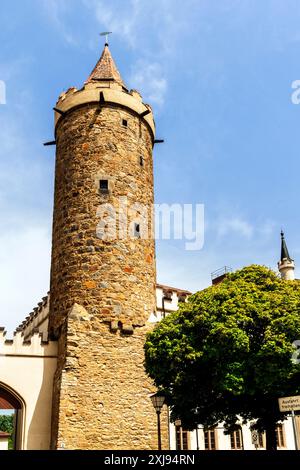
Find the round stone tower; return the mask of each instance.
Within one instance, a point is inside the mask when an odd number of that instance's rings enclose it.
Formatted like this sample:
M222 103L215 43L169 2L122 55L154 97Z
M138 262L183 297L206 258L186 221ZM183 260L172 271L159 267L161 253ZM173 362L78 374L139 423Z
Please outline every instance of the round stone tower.
M155 128L151 107L143 103L140 93L126 89L106 43L101 58L81 90L72 88L60 96L55 108L56 161L49 334L59 341L59 359L54 385L52 423L52 448L81 449L156 449L156 416L148 395L155 389L143 369L145 335L151 326L146 322L155 309L155 248L152 222L153 188L153 169L152 152ZM167 429L162 435L167 449Z

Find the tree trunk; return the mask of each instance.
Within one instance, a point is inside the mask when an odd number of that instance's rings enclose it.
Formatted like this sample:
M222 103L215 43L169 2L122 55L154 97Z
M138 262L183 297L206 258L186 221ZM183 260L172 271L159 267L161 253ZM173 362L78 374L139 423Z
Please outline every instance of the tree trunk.
M266 429L266 450L270 450L272 451L277 450L276 428L276 422L275 422L271 420L267 422L265 427Z

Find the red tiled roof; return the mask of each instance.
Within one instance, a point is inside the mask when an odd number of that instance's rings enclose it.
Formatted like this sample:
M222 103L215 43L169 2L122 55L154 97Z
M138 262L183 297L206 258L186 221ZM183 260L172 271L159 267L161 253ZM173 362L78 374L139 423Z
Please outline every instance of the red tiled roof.
M21 404L19 402L16 397L15 397L10 393L6 390L0 387L0 409L19 409L21 408Z
M107 44L106 44L100 58L92 72L86 82L87 83L94 81L101 80L113 80L120 84L121 86L125 86L120 74L111 55L110 51Z

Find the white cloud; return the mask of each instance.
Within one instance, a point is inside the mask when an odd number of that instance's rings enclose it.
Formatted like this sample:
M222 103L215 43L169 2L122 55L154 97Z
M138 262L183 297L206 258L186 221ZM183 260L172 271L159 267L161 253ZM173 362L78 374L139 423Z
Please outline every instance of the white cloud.
M268 219L268 220L265 221L259 229L260 234L265 238L268 239L274 234L274 232L278 227L278 225L273 221Z
M42 0L42 5L47 18L54 26L59 32L62 36L67 44L73 45L77 43L75 37L68 29L64 20L66 13L69 9L69 7L73 5L73 2L69 2L65 0Z
M210 274L216 266L219 267L219 261L217 252L213 251L207 251L203 250L196 252L189 252L167 241L157 241L157 274L159 283L182 289L186 289L195 292L210 285Z
M30 219L42 217L38 210L38 205L34 191L38 191L42 190L43 178L47 170L37 153L36 144L34 140L29 138L26 129L27 110L26 105L28 96L21 93L17 97L18 104L15 106L6 106L5 112L0 120L0 139L1 143L0 154L0 208L1 212L0 225L0 230L3 231L18 219L19 223L29 217L30 212ZM39 202L43 198L39 198Z
M144 60L140 60L132 67L132 71L130 79L131 86L140 90L143 96L144 100L160 105L164 104L164 100L167 89L167 81L164 76L162 68L159 63L152 62L150 63Z
M46 293L49 288L50 242L51 222L50 205L42 199L47 197L47 190L44 186L46 174L49 178L48 168L39 156L40 141L41 137L34 134L34 131L28 132L28 109L32 99L30 92L17 87L10 101L3 109L0 116L0 214L0 273L1 285L0 308L0 325L8 328L10 332L18 325ZM15 63L14 75L18 76L18 68Z
M191 252L187 251L178 243L167 241L157 241L157 264L158 282L164 284L179 288L187 289L193 292L203 289L211 284L211 273L216 270L226 265L235 270L251 264L260 264L268 266L277 272L277 259L280 247L280 240L274 237L274 233L278 228L278 224L268 219L256 224L252 224L239 215L227 217L223 216L206 222L206 231L205 244L201 250Z
M141 25L140 21L145 5L139 0L130 0L130 2L119 4L114 6L103 1L95 0L83 0L83 5L92 11L93 15L104 29L111 31L116 35L120 36L124 40L133 48L136 41L138 31Z
M6 232L0 235L0 268L1 290L1 326L5 326L11 333L47 292L44 286L49 286L50 246L50 235L48 229L41 226L31 226L29 224L16 227L15 231Z
M28 67L34 60L33 56L27 55L26 57L24 56L16 58L13 58L10 60L3 62L0 63L0 76L2 80L7 81L12 80L10 79L15 78L21 74L24 69Z
M218 237L223 237L233 232L243 237L250 239L253 235L254 227L247 221L237 216L225 217L219 219L214 225L217 232Z
M111 31L130 47L137 50L146 56L152 53L154 46L156 57L162 57L176 52L177 41L182 40L183 36L189 32L191 22L195 9L199 8L198 0L189 0L191 6L187 9L185 4L179 0L152 0L151 2L146 0L116 0L113 2L108 2L104 0L81 0L83 6L89 10L96 19L103 30Z
M273 220L269 219L257 221L255 223L251 223L242 216L228 213L228 216L224 215L220 215L214 220L210 220L206 221L206 227L210 232L210 236L211 238L215 232L217 238L222 239L231 235L232 235L249 240L253 240L255 234L255 243L264 244L269 241L273 237L276 230L278 231L278 223Z

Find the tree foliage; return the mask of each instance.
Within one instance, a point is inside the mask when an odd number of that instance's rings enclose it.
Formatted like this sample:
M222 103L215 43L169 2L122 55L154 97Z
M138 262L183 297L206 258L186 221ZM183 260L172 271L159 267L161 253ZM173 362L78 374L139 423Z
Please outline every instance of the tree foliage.
M11 434L13 433L13 415L0 415L0 429L3 433L4 432Z
M275 437L275 424L286 417L278 408L278 397L300 394L300 365L293 362L291 358L295 350L292 343L300 337L300 281L283 281L272 271L263 266L252 265L227 276L223 282L192 295L179 309L160 322L148 336L145 345L145 364L146 370L158 388L164 392L171 409L171 419L180 418L185 428L194 429L199 423L210 427L224 421L229 430L236 422L238 414L245 420L255 420L257 428L267 430L267 449L276 448Z
M0 431L5 432L10 434L9 441L9 449L12 449L13 447L12 438L14 430L14 416L12 415L1 415L0 413ZM1 413L1 409L0 411Z

